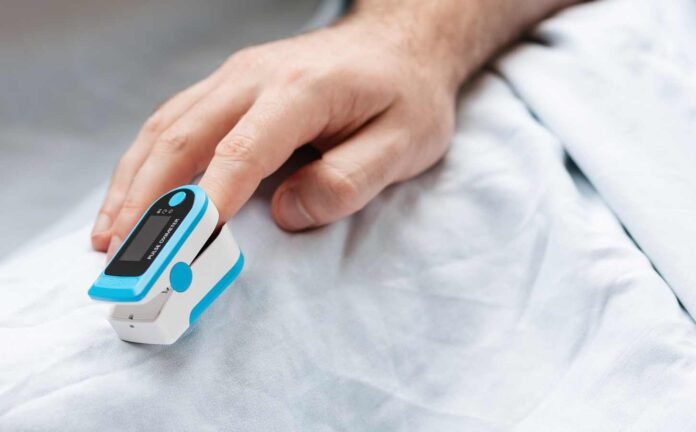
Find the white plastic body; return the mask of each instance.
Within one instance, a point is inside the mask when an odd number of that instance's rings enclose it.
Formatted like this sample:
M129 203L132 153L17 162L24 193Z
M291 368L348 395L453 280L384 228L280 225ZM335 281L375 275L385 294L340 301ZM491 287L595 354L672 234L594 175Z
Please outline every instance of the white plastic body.
M223 225L220 232L213 242L196 258L202 247L214 231L218 220L218 212L214 205L208 205L202 218L144 298L136 303L126 303L116 304L112 309L108 320L120 338L126 341L149 344L173 344L188 329L192 310L235 264L240 257L240 250L229 229ZM181 293L170 288L169 275L174 264L182 261L190 265L193 276L189 288Z

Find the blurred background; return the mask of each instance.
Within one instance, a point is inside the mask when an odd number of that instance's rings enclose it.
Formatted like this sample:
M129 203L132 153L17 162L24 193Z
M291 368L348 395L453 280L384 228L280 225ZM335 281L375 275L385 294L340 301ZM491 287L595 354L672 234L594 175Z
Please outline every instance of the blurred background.
M43 1L0 0L0 193L4 199L0 221L0 259L35 241L53 225L84 223L71 216L87 194L101 194L115 164L136 134L143 121L165 99L211 72L234 51L246 46L291 35L330 17L340 5L341 1L301 0L288 1L274 0L204 0L195 2L178 0L124 0L116 2L103 0L69 0Z

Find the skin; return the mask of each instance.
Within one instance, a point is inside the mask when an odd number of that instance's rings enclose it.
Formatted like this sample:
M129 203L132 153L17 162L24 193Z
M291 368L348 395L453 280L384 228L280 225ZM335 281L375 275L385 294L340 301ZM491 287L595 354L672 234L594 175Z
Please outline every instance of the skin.
M459 87L495 54L543 17L575 2L571 0L440 0L431 3L420 0L361 0L340 22L322 30L238 51L208 77L169 99L146 121L135 140L118 164L92 232L92 246L110 258L150 203L160 195L203 174L200 183L220 211L220 224L235 215L263 180L279 168L297 148L309 143L323 152L321 158L299 169L279 186L272 199L272 216L278 225L289 232L325 225L358 211L387 186L410 178L429 168L445 154L453 130L456 95Z

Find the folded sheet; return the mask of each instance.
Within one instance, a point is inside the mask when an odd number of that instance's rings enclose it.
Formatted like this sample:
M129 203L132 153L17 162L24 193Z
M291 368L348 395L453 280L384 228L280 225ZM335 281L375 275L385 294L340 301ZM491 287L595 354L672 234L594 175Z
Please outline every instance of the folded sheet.
M696 183L696 2L689 0L615 0L598 2L577 7L541 25L534 34L537 42L524 44L499 61L499 70L542 123L561 139L566 150L592 182L635 240L674 290L692 316L696 317Z
M486 72L463 92L457 114L458 127L448 156L427 174L387 190L357 216L300 236L281 232L269 218L267 184L230 224L248 260L242 276L177 344L169 347L135 345L118 341L105 319L106 308L87 299L86 290L103 266L103 256L89 250L88 227L39 246L0 265L0 430L156 430L264 430L335 431L343 430L518 431L693 430L696 426L696 326L678 300L691 288L688 267L661 265L671 250L684 252L689 231L658 248L660 236L671 235L678 227L663 228L651 218L673 209L678 214L689 198L641 212L654 190L605 171L600 151L615 143L624 150L619 161L608 156L619 174L651 161L650 142L638 129L658 133L650 119L676 116L677 128L665 127L665 135L682 147L690 137L681 135L689 117L689 81L657 72L676 63L639 63L644 91L635 93L632 76L619 84L606 77L618 73L611 62L579 49L581 36L601 32L607 43L593 45L596 50L612 50L622 36L649 54L654 30L646 27L647 20L630 21L618 32L605 31L613 16L617 23L645 7L684 19L691 5L677 0L658 2L618 0L581 5L547 21L536 34L536 40L506 55L493 72ZM626 202L618 201L625 186L642 186ZM660 176L665 193L685 187ZM604 132L616 138L583 150ZM662 89L674 97L674 105L655 99ZM637 108L654 103L648 118L641 119ZM659 143L672 162L679 155L664 142ZM567 100L554 101L561 90L569 92ZM679 181L691 182L689 175L679 171ZM566 147L580 168L567 158Z

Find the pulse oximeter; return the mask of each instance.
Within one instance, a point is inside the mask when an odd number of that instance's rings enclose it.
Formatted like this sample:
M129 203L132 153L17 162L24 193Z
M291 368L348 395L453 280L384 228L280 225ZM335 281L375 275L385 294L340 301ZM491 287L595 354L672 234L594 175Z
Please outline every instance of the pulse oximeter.
M215 299L237 278L244 264L244 258L227 225L217 228L219 213L200 186L188 185L170 191L155 201L145 213L87 293L92 299L113 304L108 320L120 338L127 341L151 344L172 344L189 328Z

